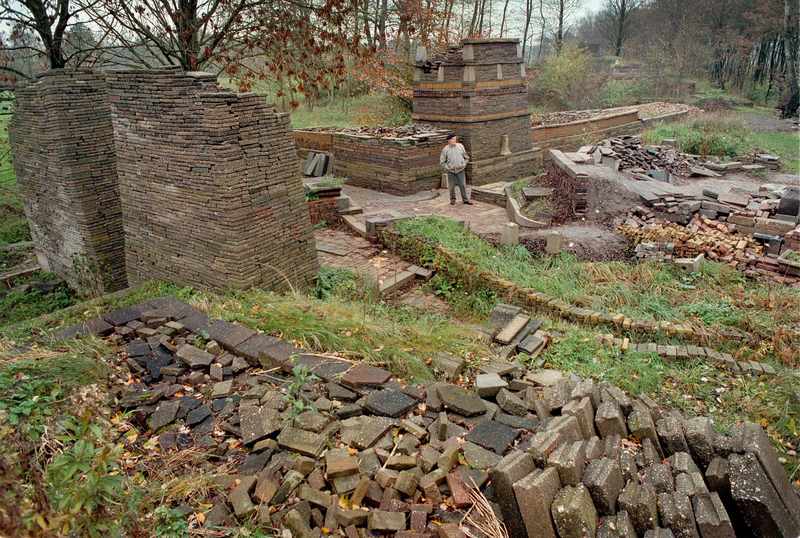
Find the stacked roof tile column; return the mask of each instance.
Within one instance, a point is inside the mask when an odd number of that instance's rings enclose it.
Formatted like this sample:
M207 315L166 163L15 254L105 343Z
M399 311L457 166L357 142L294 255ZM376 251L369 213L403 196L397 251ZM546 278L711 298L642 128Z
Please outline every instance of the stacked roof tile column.
M133 283L155 278L187 285L206 286L216 290L258 288L277 290L308 287L319 266L308 210L297 168L296 151L288 115L277 113L261 94L240 95L219 86L213 74L163 70L109 72L107 77L114 127L125 229L128 278Z
M478 185L531 175L541 163L541 151L531 145L530 112L526 101L525 70L519 42L515 39L467 39L428 63L424 53L418 54L414 77L414 121L453 131L464 145L472 160L467 169L467 182ZM504 148L503 137L508 137L508 147Z
M42 268L63 277L73 286L91 294L110 292L126 287L123 226L119 196L111 117L103 75L87 70L52 70L40 76L26 87L16 91L17 105L9 127L9 135L21 199L35 245L37 257Z

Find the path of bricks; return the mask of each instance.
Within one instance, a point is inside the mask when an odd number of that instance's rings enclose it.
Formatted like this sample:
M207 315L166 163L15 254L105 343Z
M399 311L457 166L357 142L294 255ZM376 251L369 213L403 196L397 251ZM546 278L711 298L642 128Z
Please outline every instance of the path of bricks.
M436 214L449 217L466 219L471 230L480 234L501 234L501 228L508 220L506 210L498 206L481 202L474 202L473 206L465 205L459 200L456 205L450 206L447 189L438 189L435 198L427 191L406 197L400 197L356 187L345 186L342 192L351 198L352 203L361 206L365 212L355 216L361 223L370 218L388 218L412 215ZM381 282L397 272L405 271L411 264L376 245L354 234L331 228L323 228L314 231L320 264L331 267L345 267L367 275Z

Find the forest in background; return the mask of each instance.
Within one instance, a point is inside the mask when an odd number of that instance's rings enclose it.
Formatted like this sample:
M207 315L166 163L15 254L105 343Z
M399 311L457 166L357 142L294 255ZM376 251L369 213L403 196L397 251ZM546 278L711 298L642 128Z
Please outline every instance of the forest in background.
M0 0L0 70L6 89L50 68L85 66L147 68L169 65L215 72L240 91L265 91L286 111L336 103L344 109L360 105L365 121L401 123L410 117L412 68L416 47L423 44L431 56L468 37L508 37L521 39L529 73L531 103L549 110L619 106L654 100L680 100L692 95L698 82L779 110L784 117L796 116L800 105L797 80L799 3L788 0L712 0L700 3L687 0L603 0L598 10L579 0Z

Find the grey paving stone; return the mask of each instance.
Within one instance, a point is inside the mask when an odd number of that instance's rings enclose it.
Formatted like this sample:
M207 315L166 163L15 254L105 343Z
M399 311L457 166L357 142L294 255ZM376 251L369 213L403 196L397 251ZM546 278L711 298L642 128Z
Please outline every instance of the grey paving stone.
M180 401L176 399L161 402L150 418L150 423L151 429L154 433L166 426L172 423L176 420L177 414L180 407Z
M511 415L523 417L528 414L527 406L515 395L503 387L499 391L496 396L497 403L502 410Z
M698 417L684 422L685 436L688 445L693 458L703 471L715 456L714 451L713 444L716 433L710 421L707 417Z
M595 534L597 526L597 513L588 490L582 483L576 487L566 486L557 493L551 506L551 512L558 534L560 538L584 538Z
M499 423L492 420L486 420L476 425L466 436L466 440L474 443L502 455L519 436L519 430L514 429Z
M551 453L547 461L548 465L555 468L558 472L560 481L563 486L576 486L581 480L585 467L585 454L582 440L574 443L564 443Z
M590 397L586 396L579 401L573 399L562 408L562 415L574 416L578 422L582 435L584 439L590 439L596 435L594 420L594 411Z
M364 416L349 418L342 421L340 427L340 433L342 442L357 449L363 450L371 447L376 444L379 440L393 424L391 419L383 417L371 417Z
M484 403L476 393L467 389L453 385L441 385L436 388L437 394L443 405L447 409L468 417L486 413L487 409Z
M624 486L622 474L619 462L608 458L604 458L590 462L581 481L587 486L596 507L600 515L611 516L616 513L617 499Z
M670 529L676 538L700 538L696 524L692 504L688 496L678 493L659 493L658 497L658 501L660 520L663 527Z
M431 361L432 366L437 370L442 373L447 380L456 380L462 373L466 365L466 361L463 357L459 357L446 353L438 353Z
M689 448L685 438L682 424L675 416L669 415L656 422L656 430L664 451L665 456L669 457L673 454L680 452L689 453Z
M382 385L388 381L391 377L391 372L366 364L362 363L355 366L350 370L339 380L341 384L349 388L366 387L374 387Z
M369 394L362 400L361 405L366 409L374 414L382 416L387 416L395 418L400 417L412 409L417 401L407 396L398 390L378 390Z
M208 367L213 361L214 363L215 356L195 346L188 344L181 347L176 354L189 368L195 369Z
M461 447L465 459L469 466L475 469L485 470L490 468L497 464L503 457L494 452L486 449L467 440ZM440 453L434 451L437 455Z
M327 443L328 437L292 427L286 427L279 435L277 440L280 447L290 452L294 452L311 457L318 457Z
M492 398L502 389L508 388L508 383L497 374L495 373L488 374L477 374L475 381L475 386L477 394L482 398Z
M620 407L616 401L604 401L597 410L595 417L596 426L602 438L615 435L625 439L628 437L628 433L626 423Z
M534 464L532 456L524 452L514 451L499 462L489 473L496 499L500 506L504 521L509 531L509 536L525 536L526 527L521 515L514 491L513 485L534 470Z
M562 487L555 469L550 468L545 470L535 469L530 473L513 484L513 488L521 516L526 528L528 538L557 538L550 511L553 500L556 494Z
M692 502L695 519L702 538L736 538L730 519L719 497L715 492L708 495L697 495L692 498Z
M656 528L659 524L656 492L652 486L646 484L640 485L630 480L618 497L618 503L620 510L626 511L636 531L639 535L643 535L647 529Z
M754 534L766 538L792 538L800 535L800 530L764 471L755 455L750 452L743 455L732 454L728 459L732 497L748 525Z

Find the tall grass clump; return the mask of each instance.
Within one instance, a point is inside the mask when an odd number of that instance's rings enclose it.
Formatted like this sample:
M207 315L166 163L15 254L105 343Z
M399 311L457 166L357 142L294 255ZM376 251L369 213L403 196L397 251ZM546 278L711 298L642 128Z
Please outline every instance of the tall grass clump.
M737 271L724 264L706 261L700 273L686 274L672 266L650 260L632 265L624 262L580 262L568 251L554 257L546 256L533 257L523 246L495 246L459 226L455 221L439 217L423 217L395 222L395 227L402 233L419 237L435 245L446 247L465 262L509 280L515 284L554 296L577 306L603 312L621 313L634 319L683 322L700 320L710 328L733 327L769 337L778 326L790 327L800 322L800 290L786 289L778 292L757 282L747 280ZM447 263L434 257L429 260L432 265Z
M677 140L677 147L682 152L704 156L711 155L722 157L726 156L730 157L749 152L753 147L753 142L749 131L742 121L728 115L716 114L710 114L680 122L660 125L643 133L646 142L652 144L658 144L662 139L669 138Z

